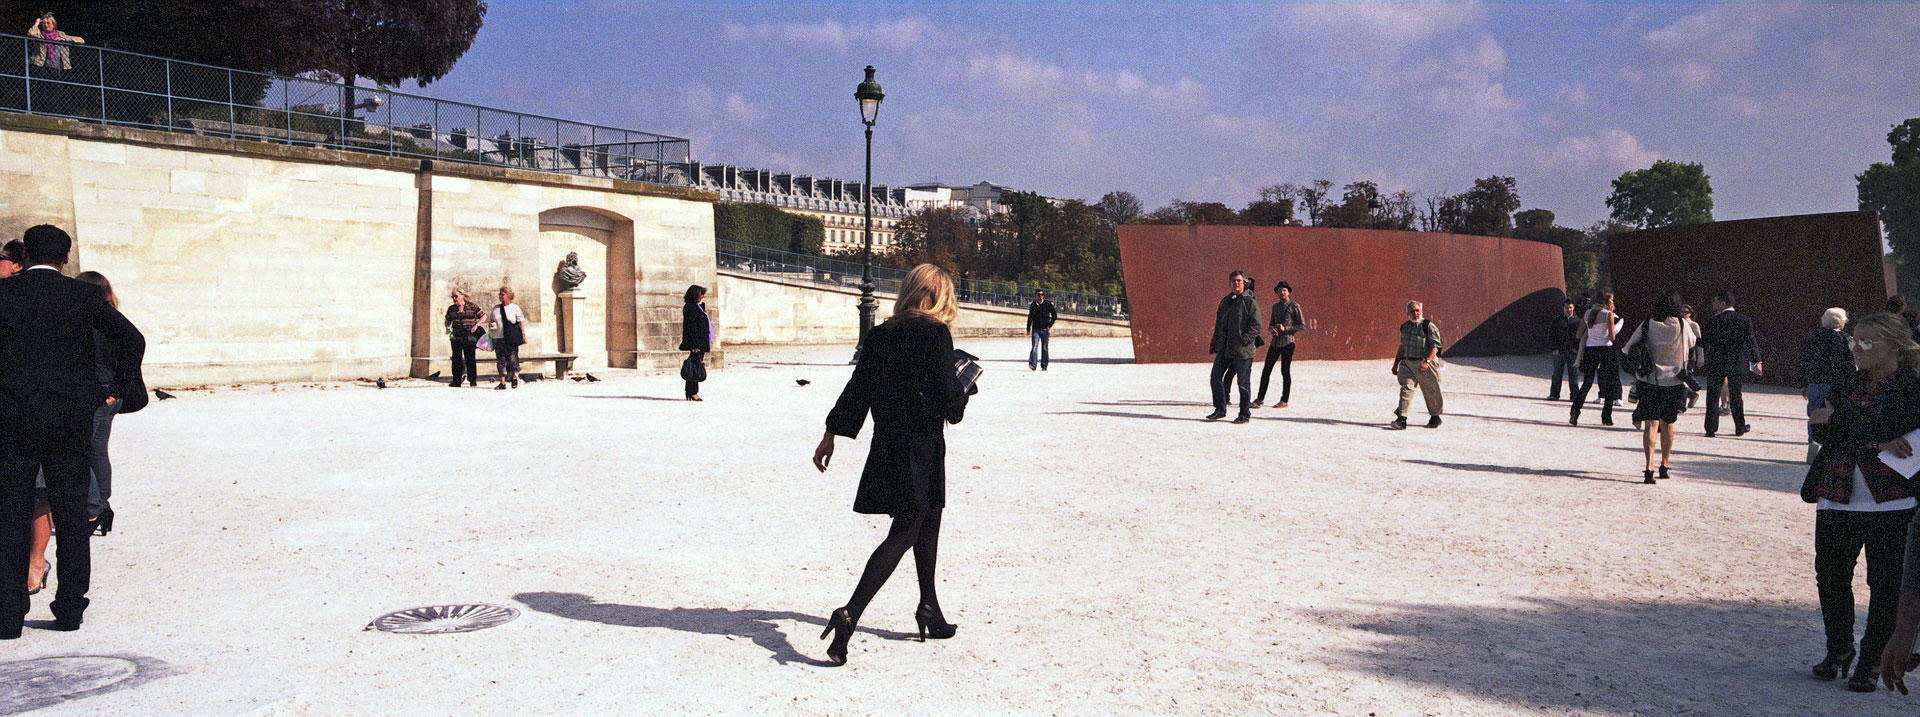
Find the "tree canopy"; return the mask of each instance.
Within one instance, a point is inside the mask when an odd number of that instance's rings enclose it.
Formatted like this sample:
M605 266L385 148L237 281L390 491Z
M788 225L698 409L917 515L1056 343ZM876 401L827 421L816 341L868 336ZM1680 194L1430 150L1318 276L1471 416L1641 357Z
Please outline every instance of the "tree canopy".
M88 44L240 69L290 74L322 69L345 78L366 77L385 84L413 80L425 84L443 77L469 48L482 24L487 7L484 0L196 0L192 2L156 2L152 0L46 0L33 6L8 3L0 15L8 32L23 32L42 11L55 13L63 30L87 38Z
M1625 172L1612 182L1612 194L1605 200L1613 219L1645 229L1713 221L1710 179L1701 164L1656 160L1650 168Z
M806 254L819 254L824 240L824 223L816 218L784 212L771 205L752 203L719 202L714 205L716 239L724 241L734 241L767 248Z
M1859 208L1877 212L1884 228L1896 271L1896 278L1902 294L1920 292L1920 118L1912 118L1894 126L1887 136L1891 149L1891 162L1876 162L1856 176Z

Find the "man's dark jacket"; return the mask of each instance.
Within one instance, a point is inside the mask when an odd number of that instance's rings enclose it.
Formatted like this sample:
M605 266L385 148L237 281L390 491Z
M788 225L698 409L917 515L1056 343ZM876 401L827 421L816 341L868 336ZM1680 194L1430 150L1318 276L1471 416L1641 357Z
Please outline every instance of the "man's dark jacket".
M1255 344L1260 335L1261 327L1258 308L1251 295L1245 292L1229 293L1222 299L1217 310L1216 319L1210 345L1210 353L1233 359L1253 359L1255 350Z
M1706 374L1724 376L1744 374L1747 370L1747 363L1762 361L1751 319L1731 310L1724 310L1710 317L1702 324L1702 335L1699 342L1705 349L1705 363L1704 370Z
M1026 327L1027 333L1031 334L1036 331L1049 331L1057 319L1057 311L1049 300L1044 301L1030 303Z
M111 396L122 402L120 412L139 411L148 402L140 369L146 343L140 331L106 301L101 288L46 269L30 269L0 283L0 415L17 417L44 410L90 413ZM103 355L109 358L114 382L109 387L101 387L98 358ZM96 331L105 344L96 347Z
M1552 350L1577 352L1581 348L1583 323L1578 316L1563 316L1555 316L1550 329L1550 343Z
M1839 384L1854 375L1855 367L1845 334L1838 330L1822 327L1814 331L1804 344L1796 369L1795 383L1803 388L1809 384Z

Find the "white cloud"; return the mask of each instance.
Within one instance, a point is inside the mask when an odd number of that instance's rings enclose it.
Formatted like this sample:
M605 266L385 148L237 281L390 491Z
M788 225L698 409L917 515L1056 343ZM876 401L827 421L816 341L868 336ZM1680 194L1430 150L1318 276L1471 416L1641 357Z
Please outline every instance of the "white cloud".
M817 23L781 22L777 23L764 21L750 26L731 21L722 22L722 32L732 39L763 40L775 40L800 47L821 48L845 51L850 45L848 28L834 19Z
M722 23L722 31L728 38L736 40L770 40L802 48L844 51L857 46L901 50L921 46L937 33L938 27L932 22L918 18L903 18L889 21L844 23L834 19L813 23L763 21L749 26L729 20Z
M1403 4L1372 4L1330 3L1290 6L1285 14L1285 24L1289 29L1303 34L1365 49L1398 50L1435 36L1467 26L1480 18L1481 10L1472 4L1407 3Z
M1632 79L1650 78L1659 81L1662 89L1693 93L1702 92L1718 84L1728 70L1756 55L1762 44L1762 34L1790 18L1798 10L1786 5L1729 4L1712 6L1645 33L1641 39L1651 59L1651 72Z
M1243 145L1258 150L1269 152L1293 148L1299 144L1301 133L1283 127L1265 117L1256 115L1235 116L1218 113L1207 113L1196 120L1194 126L1202 135Z
M1584 83L1575 83L1573 84L1564 84L1558 87L1555 92L1556 97L1574 106L1583 107L1591 103L1592 97L1590 92Z
M1028 56L1002 52L975 54L966 60L960 70L950 72L966 82L1035 101L1072 97L1112 97L1142 99L1162 103L1183 103L1196 107L1206 100L1206 87L1186 76L1169 83L1156 83L1129 69L1112 72L1066 68Z
M1507 56L1500 44L1491 35L1483 35L1475 45L1454 51L1446 61L1431 63L1424 69L1421 95L1433 109L1453 114L1470 115L1489 115L1506 113L1520 108L1520 101L1508 95L1500 78L1507 66Z
M1613 129L1596 136L1566 137L1550 148L1538 153L1538 160L1543 164L1574 169L1593 169L1615 172L1648 166L1662 155L1646 147L1630 133L1623 130Z

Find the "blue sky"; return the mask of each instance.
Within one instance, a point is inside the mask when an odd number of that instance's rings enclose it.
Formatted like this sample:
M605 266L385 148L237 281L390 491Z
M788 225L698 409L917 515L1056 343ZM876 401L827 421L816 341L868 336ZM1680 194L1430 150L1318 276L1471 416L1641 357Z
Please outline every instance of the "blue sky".
M1462 191L1478 176L1516 176L1524 207L1554 210L1563 224L1581 226L1603 218L1610 179L1660 158L1702 162L1712 177L1718 219L1855 209L1853 174L1888 155L1889 126L1920 114L1920 3L1809 4L1467 4L894 3L548 2L491 0L485 28L453 72L423 90L429 95L687 137L696 159L859 180L862 130L852 92L871 63L887 93L875 135L875 182L896 185L935 180L957 185L987 180L1058 197L1096 198L1111 190L1133 191L1151 208L1175 199L1244 205L1261 186L1282 182L1374 180L1387 190Z

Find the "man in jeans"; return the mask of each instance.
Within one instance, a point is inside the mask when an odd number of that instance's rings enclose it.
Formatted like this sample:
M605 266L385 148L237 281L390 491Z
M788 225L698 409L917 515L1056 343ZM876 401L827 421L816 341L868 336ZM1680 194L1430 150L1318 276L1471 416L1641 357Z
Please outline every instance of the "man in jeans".
M1562 314L1554 319L1550 327L1550 343L1554 360L1548 400L1561 400L1561 382L1564 375L1568 383L1570 395L1581 382L1578 358L1583 337L1582 322L1575 314L1576 306L1571 299L1562 302Z
M1439 380L1437 359L1442 343L1438 330L1423 314L1423 304L1418 301L1409 301L1406 307L1407 321L1400 326L1400 344L1392 370L1400 385L1399 402L1390 429L1401 430L1407 427L1406 416L1415 386L1419 387L1430 416L1427 428L1440 427L1443 401Z
M1057 319L1057 312L1048 299L1044 290L1036 290L1034 301L1030 304L1026 327L1031 339L1029 362L1029 370L1046 370L1049 362L1049 347L1050 329Z
M1250 378L1251 364L1261 328L1257 304L1247 290L1247 279L1244 272L1236 270L1230 274L1231 292L1221 300L1216 312L1216 321L1210 343L1210 352L1215 356L1209 380L1215 410L1205 418L1214 421L1226 416L1227 380L1237 372L1239 396L1239 413L1232 423L1240 424L1249 423L1251 393Z

